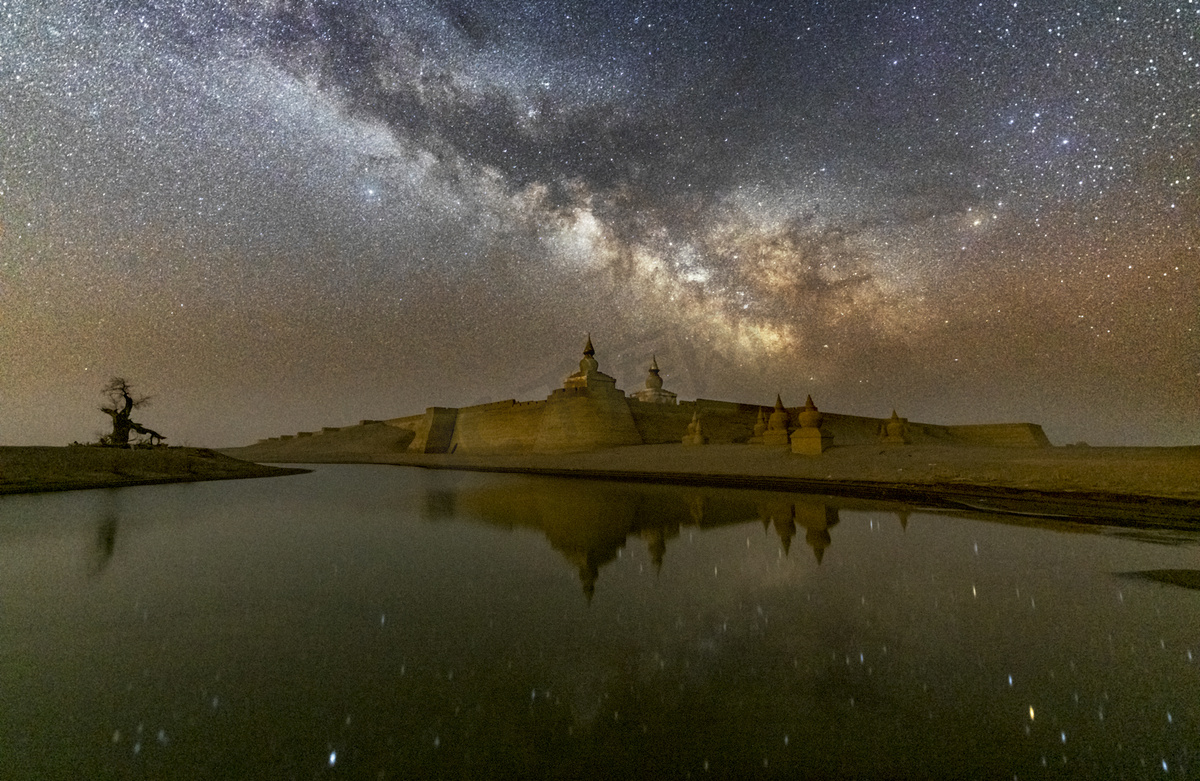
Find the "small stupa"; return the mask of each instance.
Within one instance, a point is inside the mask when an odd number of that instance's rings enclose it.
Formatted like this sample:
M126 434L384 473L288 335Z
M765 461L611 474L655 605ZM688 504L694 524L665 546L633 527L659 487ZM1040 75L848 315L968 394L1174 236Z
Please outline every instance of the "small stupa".
M890 419L881 425L881 442L889 444L910 444L911 441L908 433L908 422L907 418L900 418L894 408Z
M789 445L789 426L790 420L789 415L781 399L781 395L777 394L774 410L770 415L762 441L764 445Z
M767 420L764 408L760 407L758 411L756 424L753 429L753 436L748 439L748 444L763 444L763 436L767 428Z
M687 433L682 439L682 444L689 446L694 445L702 445L707 444L708 438L703 434L698 410L696 410L693 415L692 421L688 424Z
M646 387L631 394L633 398L646 403L677 405L677 394L663 389L663 382L655 356L653 356L646 381Z
M833 436L821 428L823 417L809 395L806 399L805 406L798 415L798 421L800 425L791 436L792 453L808 455L819 455L831 446Z

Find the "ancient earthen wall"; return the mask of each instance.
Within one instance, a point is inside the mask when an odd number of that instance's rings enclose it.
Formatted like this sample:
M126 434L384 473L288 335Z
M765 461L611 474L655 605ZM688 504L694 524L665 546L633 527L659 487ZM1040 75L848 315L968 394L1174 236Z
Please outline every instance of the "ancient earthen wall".
M545 402L545 412L538 427L534 449L539 452L571 451L642 444L642 439L634 422L629 402L619 390L581 389L556 390Z
M1051 444L1039 425L1027 423L966 425L951 426L914 422L908 422L907 427L907 436L911 444L923 445L931 444L966 445L1004 447L1043 447ZM833 445L838 446L874 444L880 442L880 427L888 422L888 418L873 418L825 413L822 427L834 435ZM794 420L797 410L790 410Z
M414 437L411 429L373 423L365 425L349 426L324 431L318 435L302 437L288 435L261 441L248 447L226 450L230 455L248 460L282 463L287 462L328 462L369 460L369 456L404 452Z
M885 423L887 419L829 413L824 413L821 427L833 435L833 446L865 445L876 444L880 442L880 426ZM798 413L803 407L789 410L794 422ZM910 424L910 431L914 428Z
M958 444L963 444L1014 447L1047 447L1051 444L1040 425L1029 423L1013 423L1011 424L983 424L950 426L944 427Z
M425 417L424 413L420 414L381 421L387 425L415 432L422 421Z
M630 398L628 403L635 425L644 444L678 443L687 432L687 427L691 420L694 409L694 403L685 402L681 405L669 405L643 402Z
M645 444L679 443L686 433L694 413L698 410L702 432L711 445L744 442L752 436L759 406L755 405L704 399L691 402L681 402L677 405L648 404L630 398L629 406L639 432Z
M752 436L760 405L755 405L705 399L698 399L694 404L698 408L702 432L711 444L744 443Z
M744 443L752 436L759 409L770 410L766 406L702 399L676 405L652 404L629 398L611 386L606 387L560 389L544 401L517 402L510 400L460 409L431 407L422 414L381 421L388 427L404 431L396 437L359 435L378 422L340 428L326 427L318 433L307 432L259 441L248 453L262 460L287 460L286 456L314 455L327 451L332 457L365 452L376 446L382 453L406 446L410 453L492 453L576 451L626 445L677 443L683 438L694 413L698 410L703 434L711 444ZM910 443L1010 447L1046 447L1051 444L1038 424L1025 423L946 426L909 422L906 435ZM874 445L881 442L880 430L888 419L825 413L821 427L833 436L832 446ZM794 428L801 407L787 409Z
M525 452L533 450L546 405L545 401L516 402L512 399L494 403L458 409L451 439L446 452L479 454L511 452Z
M429 407L416 432L416 436L409 449L413 452L428 453L444 453L449 452L452 445L452 439L456 429L459 410L455 408Z

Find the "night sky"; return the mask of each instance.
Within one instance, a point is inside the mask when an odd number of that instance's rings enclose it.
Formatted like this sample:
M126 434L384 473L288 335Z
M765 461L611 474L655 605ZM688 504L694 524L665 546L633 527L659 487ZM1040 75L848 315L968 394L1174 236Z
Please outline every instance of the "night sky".
M99 388L119 374L156 399L140 418L175 444L237 446L265 436L515 397L542 398L575 368L589 330L602 368L628 392L642 387L652 353L679 397L801 404L808 392L824 410L943 423L1040 421L1055 444L1200 444L1200 0L812 2L305 2L242 0L0 0L0 444L63 444L103 433Z

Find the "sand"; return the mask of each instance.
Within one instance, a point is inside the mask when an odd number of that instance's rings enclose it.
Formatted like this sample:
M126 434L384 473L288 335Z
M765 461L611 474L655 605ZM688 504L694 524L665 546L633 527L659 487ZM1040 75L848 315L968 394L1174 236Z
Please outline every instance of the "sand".
M1200 448L979 447L935 445L833 447L818 457L795 455L785 448L738 444L689 447L673 444L623 447L580 453L477 455L407 453L411 433L376 423L316 436L220 451L186 448L131 450L84 447L0 447L0 494L291 474L297 471L251 463L376 463L447 469L527 473L583 478L771 489L834 496L901 501L918 505L1131 524L1200 525Z
M0 494L26 493L166 483L276 476L300 473L308 470L273 467L243 461L206 449L180 448L127 449L72 446L68 447L0 447Z
M432 455L404 453L397 442L373 453L357 439L353 450L340 450L332 437L321 451L316 441L305 442L305 456L290 451L283 460L295 462L386 463L433 468L529 473L588 478L630 480L783 490L1022 514L1089 519L1106 522L1200 523L1200 447L1164 448L1115 448L1059 447L1033 448L926 445L893 446L875 445L834 447L819 456L795 455L785 448L737 444L690 447L672 444L623 447L583 453L480 455ZM274 461L270 444L223 451L255 460Z

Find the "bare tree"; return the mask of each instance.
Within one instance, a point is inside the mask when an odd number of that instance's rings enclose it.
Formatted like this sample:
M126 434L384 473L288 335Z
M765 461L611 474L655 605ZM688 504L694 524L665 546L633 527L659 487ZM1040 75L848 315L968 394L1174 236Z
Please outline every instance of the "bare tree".
M166 438L156 432L132 420L133 410L147 406L150 400L150 396L134 396L131 384L123 378L115 377L101 390L109 402L98 409L112 418L113 430L111 434L101 438L101 444L110 446L127 448L131 446L131 435L135 434L145 438L145 441L152 445L161 443Z

